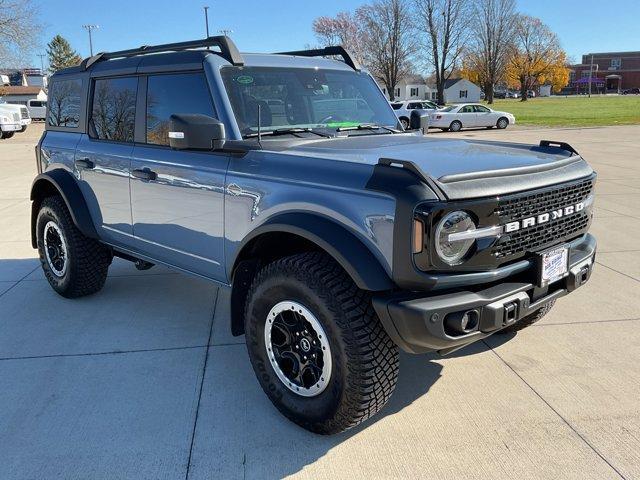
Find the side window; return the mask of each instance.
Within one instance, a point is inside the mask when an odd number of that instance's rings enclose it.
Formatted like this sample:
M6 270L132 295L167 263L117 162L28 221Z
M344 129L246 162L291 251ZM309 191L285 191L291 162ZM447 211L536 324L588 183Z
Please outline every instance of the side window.
M466 105L468 106L464 106L461 110L461 113L473 113L474 111L474 107L470 105Z
M57 80L50 86L49 97L48 125L55 127L77 128L79 123L82 86L82 79L73 79L69 80Z
M475 107L475 111L478 113L486 113L490 111L489 109L485 107L480 105L476 105Z
M146 143L161 145L169 145L168 133L170 126L170 115L175 114L201 114L216 117L211 97L204 74L200 73L157 75L148 77L147 96L146 129Z
M122 78L100 79L94 82L93 102L89 126L89 135L93 138L124 142L133 142L134 136L136 96L138 79L134 77L124 77Z

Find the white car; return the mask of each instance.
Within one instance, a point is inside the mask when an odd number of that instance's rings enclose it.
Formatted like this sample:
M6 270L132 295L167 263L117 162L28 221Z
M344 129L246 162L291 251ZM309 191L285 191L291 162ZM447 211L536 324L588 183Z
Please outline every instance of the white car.
M457 104L432 113L429 120L429 127L455 132L459 131L463 128L469 128L480 127L504 129L508 126L515 124L515 118L511 113L499 111L495 111L481 104Z
M418 109L425 110L437 110L438 106L433 102L426 100L409 100L405 101L391 102L391 105L394 110L394 112L400 121L404 129L408 129L409 127L411 114L412 110Z
M45 120L46 116L46 103L48 102L41 100L31 99L27 101L27 106L29 113L32 120L40 119L41 120Z

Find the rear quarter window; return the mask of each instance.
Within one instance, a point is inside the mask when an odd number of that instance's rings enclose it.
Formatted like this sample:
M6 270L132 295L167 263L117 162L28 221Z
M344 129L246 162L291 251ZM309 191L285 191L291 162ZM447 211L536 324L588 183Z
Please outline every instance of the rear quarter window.
M134 136L136 99L138 81L136 77L125 77L121 78L101 79L94 81L93 99L89 129L89 135L93 138L123 142L133 142Z
M49 90L49 105L47 121L49 126L56 127L77 128L79 123L80 115L82 88L82 79L70 79L68 80L57 80L53 82Z

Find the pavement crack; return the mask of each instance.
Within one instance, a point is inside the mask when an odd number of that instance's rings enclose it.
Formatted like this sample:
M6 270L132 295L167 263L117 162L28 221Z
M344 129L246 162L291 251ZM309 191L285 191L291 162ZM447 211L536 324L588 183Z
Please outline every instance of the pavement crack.
M622 275L637 282L640 282L640 280L637 278L611 267L598 261L596 261L597 264L603 267Z
M495 350L484 339L482 341L500 361L516 375L533 393L571 429L581 440L623 480L627 480L625 476L582 434L554 407L529 383Z
M193 349L204 348L208 345L196 345L194 346L172 347L167 347L143 349L118 350L99 352L90 352L80 353L62 354L40 355L9 357L0 357L0 361L22 360L56 358L79 357L91 356L114 355L152 352L171 351Z
M185 480L189 478L192 461L192 457L195 441L196 432L204 383L211 345L212 336L220 289L219 287L216 291L210 325L204 361L203 363L197 402L196 405L196 409L192 431L189 452L187 462L187 466L185 474Z

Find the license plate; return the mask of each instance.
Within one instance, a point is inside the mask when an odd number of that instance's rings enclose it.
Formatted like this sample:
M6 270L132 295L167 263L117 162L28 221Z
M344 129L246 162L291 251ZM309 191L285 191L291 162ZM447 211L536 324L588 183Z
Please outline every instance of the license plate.
M540 285L543 287L563 278L568 274L568 248L565 245L548 251L541 254L541 268Z

